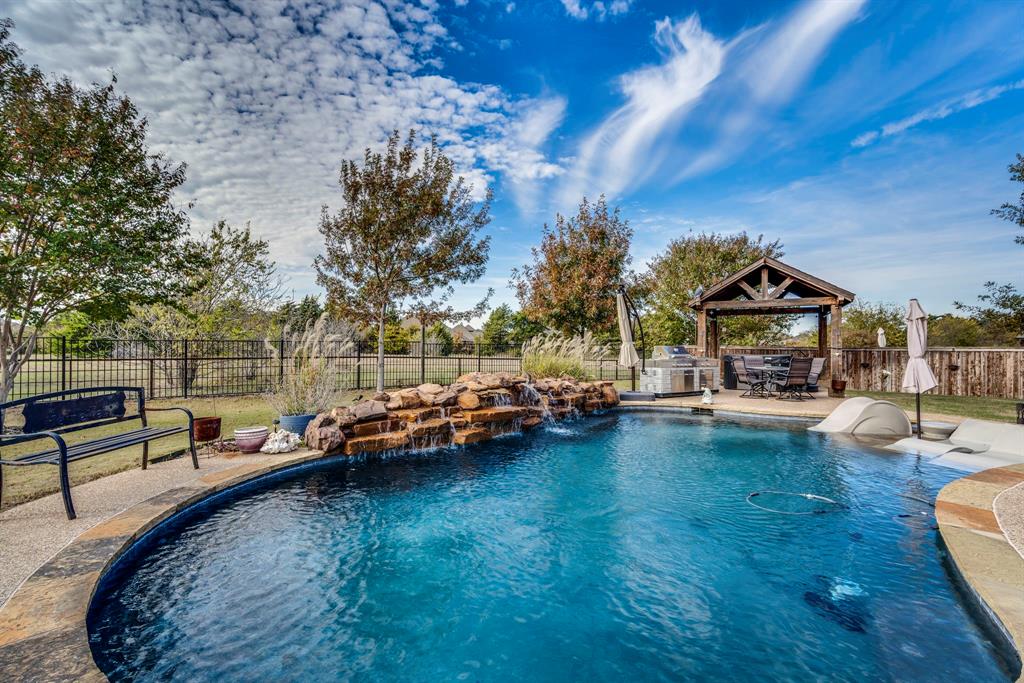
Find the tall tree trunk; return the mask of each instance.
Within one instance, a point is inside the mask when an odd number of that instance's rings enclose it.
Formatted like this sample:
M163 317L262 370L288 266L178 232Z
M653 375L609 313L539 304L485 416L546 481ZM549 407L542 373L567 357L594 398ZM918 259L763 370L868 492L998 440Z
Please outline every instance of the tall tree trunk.
M386 316L386 304L381 308L378 333L377 375L377 392L384 392L385 370L385 338Z
M0 332L0 403L5 402L9 399L14 388L15 379L23 366L33 354L38 336L38 331L33 330L30 334L28 339L20 342L15 338L11 329L12 325L8 318Z

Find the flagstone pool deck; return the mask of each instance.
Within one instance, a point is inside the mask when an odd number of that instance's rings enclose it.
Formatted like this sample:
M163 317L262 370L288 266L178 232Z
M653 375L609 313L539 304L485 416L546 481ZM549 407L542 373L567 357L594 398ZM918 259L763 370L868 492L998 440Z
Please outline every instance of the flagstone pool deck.
M225 455L203 458L197 472L185 458L153 464L149 470L124 471L73 488L79 519L68 521L58 493L0 512L0 542L4 559L0 571L0 625L0 680L106 680L91 658L86 622L88 606L101 574L132 542L161 521L212 494L279 469L323 457L321 452L304 449L283 455ZM1024 476L1024 464L974 474L947 485L935 504L940 532L968 594L978 600L981 612L993 618L993 626L1019 654L1024 638L1024 561L1006 537L1024 539L1024 515L1016 514L1017 495L1024 501ZM714 410L786 417L823 418L841 401L823 396L803 403L738 398L740 392L723 391L715 397ZM702 407L699 396L625 405L689 408ZM1006 490L1008 495L1005 515L995 512L993 501Z

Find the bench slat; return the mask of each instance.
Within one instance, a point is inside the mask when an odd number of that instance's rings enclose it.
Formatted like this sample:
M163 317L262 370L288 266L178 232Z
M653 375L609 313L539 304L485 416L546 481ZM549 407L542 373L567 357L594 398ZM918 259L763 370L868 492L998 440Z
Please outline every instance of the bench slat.
M71 461L144 443L148 441L175 434L188 432L188 426L170 426L168 427L149 427L116 434L92 441L85 442L68 446L68 460ZM48 450L35 453L13 460L5 461L10 465L51 463L55 464L59 462L59 451L56 447Z

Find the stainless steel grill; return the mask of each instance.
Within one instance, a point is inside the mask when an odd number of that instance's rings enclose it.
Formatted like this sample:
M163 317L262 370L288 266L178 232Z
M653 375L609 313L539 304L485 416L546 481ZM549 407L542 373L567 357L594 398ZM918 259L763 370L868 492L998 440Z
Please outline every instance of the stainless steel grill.
M646 372L641 376L640 390L655 393L659 397L697 394L702 392L706 386L716 392L719 387L720 365L718 359L692 356L684 346L654 346L651 358L646 364Z

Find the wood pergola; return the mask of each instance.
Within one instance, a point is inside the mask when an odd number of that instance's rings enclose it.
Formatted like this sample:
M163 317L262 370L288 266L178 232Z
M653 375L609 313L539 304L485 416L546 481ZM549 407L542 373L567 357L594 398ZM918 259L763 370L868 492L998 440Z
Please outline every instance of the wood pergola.
M842 307L852 302L855 297L853 293L771 258L763 257L710 287L689 303L697 314L697 354L717 358L720 350L718 319L727 316L745 315L818 314L818 356L829 358L830 378L840 379L844 376L841 329L842 321ZM831 340L828 334L828 322L831 315Z

